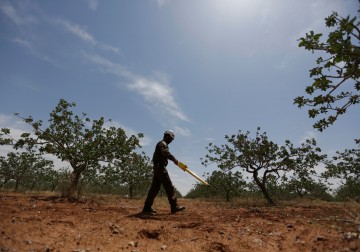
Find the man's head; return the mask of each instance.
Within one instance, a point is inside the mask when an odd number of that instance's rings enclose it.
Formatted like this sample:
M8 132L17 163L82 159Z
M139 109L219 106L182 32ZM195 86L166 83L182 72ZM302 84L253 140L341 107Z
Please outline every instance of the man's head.
M174 140L175 136L174 132L171 130L167 130L166 132L165 130L164 137L164 141L168 144L172 142Z

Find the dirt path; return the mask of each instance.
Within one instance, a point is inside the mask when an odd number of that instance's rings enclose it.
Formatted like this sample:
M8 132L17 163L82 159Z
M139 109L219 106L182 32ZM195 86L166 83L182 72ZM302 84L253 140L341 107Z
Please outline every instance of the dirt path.
M97 251L238 251L360 251L360 224L353 221L352 213L359 214L359 206L345 207L341 204L329 203L320 206L254 207L233 206L224 203L179 199L179 202L187 206L186 210L171 216L164 199L156 199L157 215L149 217L141 216L142 200L131 200L112 197L92 197L76 203L65 202L61 199L42 196L32 196L23 194L5 193L0 193L0 251L69 251L74 252Z

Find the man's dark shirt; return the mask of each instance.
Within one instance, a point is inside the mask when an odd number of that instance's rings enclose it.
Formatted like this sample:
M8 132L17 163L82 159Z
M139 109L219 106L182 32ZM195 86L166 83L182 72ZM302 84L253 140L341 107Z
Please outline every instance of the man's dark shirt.
M162 140L163 141L158 142L156 146L155 151L153 155L153 159L154 167L166 167L168 163L168 159L174 161L172 162L176 162L177 161L175 157L169 152L169 150L168 146L166 142Z

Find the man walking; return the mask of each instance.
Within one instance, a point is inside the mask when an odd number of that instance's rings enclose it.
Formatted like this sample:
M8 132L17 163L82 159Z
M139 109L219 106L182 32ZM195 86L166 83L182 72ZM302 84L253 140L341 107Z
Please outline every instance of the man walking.
M166 192L171 209L171 214L174 214L185 209L185 206L177 206L177 201L175 189L169 176L168 172L166 168L169 160L173 161L177 166L178 161L170 152L168 146L174 139L175 135L173 131L169 130L164 133L163 140L157 143L153 156L153 176L152 183L145 201L144 206L142 213L147 214L153 214L157 211L152 208L154 200L158 193L162 184Z

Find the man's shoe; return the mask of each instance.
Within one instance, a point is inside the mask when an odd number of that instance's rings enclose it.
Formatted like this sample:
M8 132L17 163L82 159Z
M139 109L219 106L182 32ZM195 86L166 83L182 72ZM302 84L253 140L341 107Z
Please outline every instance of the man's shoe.
M150 207L144 207L142 211L142 213L148 215L152 215L156 213L157 211L154 209Z
M185 210L185 206L174 206L176 207L171 207L171 214L176 214L174 213L179 212Z

